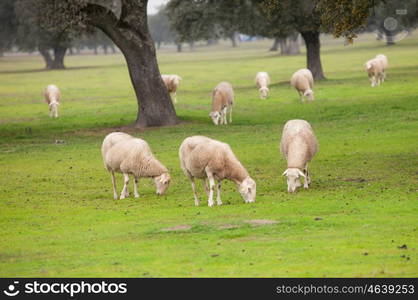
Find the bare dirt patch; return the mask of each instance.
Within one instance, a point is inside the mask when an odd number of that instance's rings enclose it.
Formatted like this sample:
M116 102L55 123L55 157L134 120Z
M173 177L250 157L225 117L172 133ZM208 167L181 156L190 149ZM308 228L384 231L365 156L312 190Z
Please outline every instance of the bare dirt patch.
M221 224L223 225L219 225L218 228L219 229L232 229L239 228L240 226L236 224Z
M254 226L259 226L270 225L277 224L278 222L278 221L262 219L255 219L251 220L247 220L243 222L251 225Z
M186 231L191 229L191 226L189 225L178 225L176 226L175 226L167 228L161 229L161 231L165 232L182 231Z

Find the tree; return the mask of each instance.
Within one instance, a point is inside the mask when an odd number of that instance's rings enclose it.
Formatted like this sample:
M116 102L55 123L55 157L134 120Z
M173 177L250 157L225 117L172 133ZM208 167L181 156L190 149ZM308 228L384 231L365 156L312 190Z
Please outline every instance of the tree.
M1 24L0 29L0 56L2 56L4 52L10 49L14 45L16 37L17 31L17 26L15 13L14 8L14 0L4 0L0 2L0 20Z
M321 13L316 8L317 0L285 0L281 1L273 0L263 0L260 5L265 13L267 19L271 22L278 28L286 28L287 32L295 31L299 32L304 40L307 52L307 67L312 73L315 79L323 79L325 78L322 66L320 52ZM259 3L259 1L254 2Z
M31 51L38 50L44 59L47 69L64 69L64 58L71 41L83 28L69 27L46 27L42 20L44 12L45 4L43 0L19 0L15 2L15 8L17 19L17 34L16 43L20 50L27 51ZM52 50L52 56L50 50Z
M148 21L151 35L156 44L159 49L162 43L172 43L174 40L174 34L170 27L169 19L168 19L165 6L160 6L157 13L148 17Z
M66 28L83 24L99 28L115 43L124 55L133 87L137 97L138 111L135 126L140 127L172 125L179 122L173 105L161 77L157 62L154 44L149 31L147 21L147 0L103 0L99 2L92 0L38 0L43 2L44 10L43 24L53 28Z

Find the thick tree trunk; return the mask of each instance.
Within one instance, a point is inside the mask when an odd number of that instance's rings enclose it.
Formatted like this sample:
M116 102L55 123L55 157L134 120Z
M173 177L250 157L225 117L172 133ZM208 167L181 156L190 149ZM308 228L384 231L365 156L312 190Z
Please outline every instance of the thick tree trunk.
M65 68L64 63L64 59L67 49L67 47L61 46L56 46L54 49L54 60L52 64L51 69L63 69Z
M124 0L122 3L122 8L119 21L112 12L100 5L90 4L86 7L86 11L89 16L88 23L99 28L117 45L124 55L126 60L132 84L136 94L139 109L138 110L135 126L141 127L173 125L179 122L173 105L167 90L162 80L157 61L154 43L148 30L146 9L147 5L147 1L143 0Z
M307 68L312 72L314 79L318 80L325 79L324 73L323 72L320 54L320 33L316 31L309 31L305 32L300 32L305 42L307 53Z
M45 68L47 69L51 69L53 65L53 60L50 54L48 49L42 46L39 46L38 49L39 52L43 58L45 62Z
M269 50L270 51L278 51L279 42L279 38L275 38L272 46Z
M287 55L287 43L286 38L280 38L278 39L280 48L280 54L283 55Z

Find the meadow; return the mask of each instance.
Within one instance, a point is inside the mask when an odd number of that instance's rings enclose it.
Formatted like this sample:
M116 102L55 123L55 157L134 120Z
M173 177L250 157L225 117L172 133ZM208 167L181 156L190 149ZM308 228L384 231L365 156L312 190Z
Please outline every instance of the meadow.
M417 200L418 158L418 38L416 34L390 47L372 39L359 39L350 47L337 40L323 46L322 60L327 80L315 83L315 102L301 103L296 92L289 85L290 76L296 70L305 66L305 55L283 56L267 51L270 41L242 44L235 50L226 44L210 48L198 48L193 52L176 53L170 49L160 51L158 57L161 73L177 73L183 77L178 94L177 112L183 123L177 126L160 128L136 129L130 126L136 118L137 105L124 60L121 55L92 55L70 56L66 58L66 70L45 72L40 56L4 56L0 61L0 277L316 277L418 277L418 204ZM202 183L198 182L201 206L195 208L191 186L179 167L178 148L183 139L193 135L205 135L228 143L257 183L256 204L244 204L233 182L224 182L222 194L223 206L209 208ZM151 179L139 180L140 199L113 200L110 177L103 167L100 148L104 136L113 131L123 131L147 140L155 154L170 170L173 182L165 195L157 196ZM278 149L283 124L288 120L297 118L309 121L314 128L321 148L310 165L312 184L310 189L288 194L284 172L286 164ZM214 127L209 117L211 89L221 80L231 81L237 97L232 125ZM389 59L390 68L384 85L372 89L362 64L379 53L385 53ZM49 118L47 106L42 99L43 88L52 82L61 88L63 97L59 119ZM262 70L267 71L273 82L268 100L260 100L254 81L255 73ZM122 176L118 175L118 190L122 189Z

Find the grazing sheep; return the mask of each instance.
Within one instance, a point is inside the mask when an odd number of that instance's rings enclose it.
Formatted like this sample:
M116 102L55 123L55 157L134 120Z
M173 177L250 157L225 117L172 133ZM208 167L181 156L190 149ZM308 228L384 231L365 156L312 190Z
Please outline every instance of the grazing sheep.
M50 117L54 117L57 118L58 116L58 107L60 104L61 98L61 94L59 88L55 85L51 84L46 87L44 92L45 102L48 104L50 112Z
M179 76L174 74L170 75L161 75L163 81L167 89L170 94L170 96L173 95L174 103L177 103L176 94L176 92L180 82L183 79Z
M182 143L179 150L179 154L181 166L185 174L191 182L196 207L200 203L196 191L194 178L198 178L205 179L206 183L206 188L209 194L208 203L210 207L214 205L213 197L215 184L215 180L218 182L217 187L217 206L222 204L220 195L221 189L221 180L226 179L231 180L237 184L240 193L246 203L255 202L256 190L256 182L251 178L246 170L235 156L228 144L202 136L193 136L185 139ZM207 182L207 181L209 181L209 188Z
M313 84L314 83L312 74L310 70L306 69L301 69L296 72L295 72L291 78L291 84L297 91L300 96L300 101L304 101L303 97L306 96L309 101L313 101L314 99Z
M111 174L114 196L115 201L118 197L116 186L114 172L122 173L124 177L124 186L119 199L122 199L129 196L128 187L129 179L129 175L133 175L135 180L134 183L134 196L139 198L138 187L138 182L140 177L150 177L154 179L156 186L156 193L160 195L164 194L169 185L171 179L166 167L159 162L153 155L149 146L144 140L130 136L130 135L118 132L114 132L106 136L102 145L102 154L105 167Z
M383 65L383 74L382 81L383 83L386 77L386 70L388 67L388 60L386 56L387 55L381 54L375 56L376 59L380 59L382 61Z
M227 124L227 113L229 109L229 123L232 123L232 107L234 103L234 93L231 84L227 82L222 82L217 85L213 91L212 96L212 110L209 115L215 125Z
M308 189L311 179L308 170L308 162L310 162L316 153L318 148L318 143L311 126L306 120L290 120L285 125L283 131L280 145L280 149L287 161L287 170L282 174L287 177L288 192L295 192L297 188L301 186L300 179L301 175L304 179L304 188Z
M380 85L381 81L382 83L384 79L384 61L378 58L374 58L366 62L365 67L371 82L371 87L374 87Z
M269 90L268 86L270 83L270 78L267 72L258 72L256 75L255 81L260 93L260 99L266 99L268 95Z

